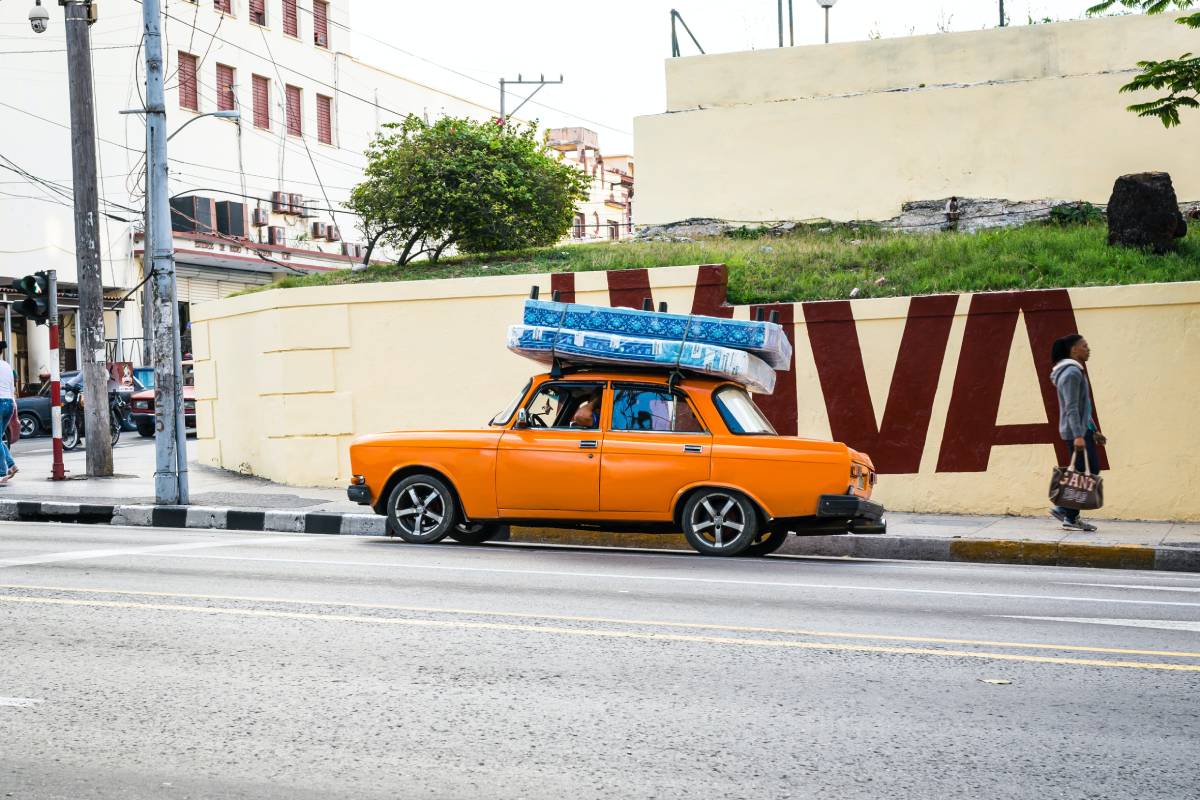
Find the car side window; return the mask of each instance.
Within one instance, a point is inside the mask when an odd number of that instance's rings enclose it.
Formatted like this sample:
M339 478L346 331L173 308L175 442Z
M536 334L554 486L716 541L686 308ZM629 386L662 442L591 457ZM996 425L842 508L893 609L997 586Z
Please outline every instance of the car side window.
M548 384L541 387L526 408L530 428L569 429L599 429L603 390L603 384L572 384Z
M705 430L685 398L666 389L661 390L635 387L618 387L615 392L612 419L612 431L638 431L688 433L701 433Z

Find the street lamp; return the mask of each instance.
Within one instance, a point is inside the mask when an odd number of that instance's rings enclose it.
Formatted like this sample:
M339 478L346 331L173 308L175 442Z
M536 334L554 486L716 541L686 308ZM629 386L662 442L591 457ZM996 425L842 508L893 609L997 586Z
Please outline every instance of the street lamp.
M829 34L830 30L829 21L829 13L831 8L836 4L838 0L817 0L818 5L824 9L825 13L825 43L829 44Z
M167 139L168 142L190 124L204 117L213 117L231 119L240 119L242 113L237 110L223 110L221 111L207 112L194 116L169 135Z

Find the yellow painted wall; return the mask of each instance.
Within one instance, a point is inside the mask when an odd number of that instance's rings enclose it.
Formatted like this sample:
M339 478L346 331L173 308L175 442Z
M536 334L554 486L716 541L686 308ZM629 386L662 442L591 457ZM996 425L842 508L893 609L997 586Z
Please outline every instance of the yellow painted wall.
M537 275L277 290L197 305L193 317L200 461L294 485L337 486L349 479L348 444L354 435L404 428L467 428L483 426L541 367L505 350L505 327L518 319L530 286L536 282L548 296L551 276ZM1147 286L1070 289L1068 295L1079 330L1090 340L1094 355L1090 367L1102 428L1110 437L1106 516L1130 519L1200 519L1200 425L1195 424L1195 393L1200 381L1200 282ZM986 473L938 473L937 463L973 296L958 297L918 474L882 476L877 496L896 511L1040 514L1055 454L1052 445L1008 445L992 448ZM850 300L876 424L881 423L909 310L910 298ZM1009 352L997 424L1045 422L1034 355L1021 316ZM830 423L802 304L795 305L797 423L800 434L828 438ZM692 307L698 268L672 267L648 271L653 298L684 312ZM577 302L608 305L608 272L576 274ZM750 308L735 307L735 318L749 319Z
M636 224L663 224L697 216L739 221L887 219L897 216L904 202L956 196L1031 200L1048 199L1107 202L1116 176L1136 171L1171 172L1180 201L1200 200L1200 153L1193 124L1166 130L1155 120L1139 119L1124 109L1139 96L1118 94L1118 88L1132 78L1137 60L1172 57L1197 49L1198 33L1174 23L1172 15L1130 16L898 39L672 59L666 63L668 113L635 119L635 143L639 166Z

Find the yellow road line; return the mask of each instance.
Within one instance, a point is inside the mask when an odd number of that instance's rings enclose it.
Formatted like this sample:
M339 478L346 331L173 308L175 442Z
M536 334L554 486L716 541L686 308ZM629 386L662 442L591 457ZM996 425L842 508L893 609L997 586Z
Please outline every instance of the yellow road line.
M275 611L112 601L3 596L0 602L104 608L169 611L203 614L320 621L325 622L345 622L414 627L503 631L597 638L734 645L778 649L796 649L867 653L925 655L992 660L1164 671L1200 672L1200 665L1053 657L911 647L894 647L842 644L827 642L806 642L628 631L566 628L547 626L476 622L461 620L427 620Z
M157 592L128 590L71 588L13 584L0 584L0 589L16 589L65 593L81 593L166 598L216 600L312 606L332 606L370 610L381 610L454 615L485 616L515 619L645 626L746 633L756 633L863 640L946 644L1095 653L1186 658L1200 658L1200 652L1132 649L1044 643L1032 643L868 633L833 632L804 629L683 622L586 616L537 614L489 610L478 610L400 605L228 595Z

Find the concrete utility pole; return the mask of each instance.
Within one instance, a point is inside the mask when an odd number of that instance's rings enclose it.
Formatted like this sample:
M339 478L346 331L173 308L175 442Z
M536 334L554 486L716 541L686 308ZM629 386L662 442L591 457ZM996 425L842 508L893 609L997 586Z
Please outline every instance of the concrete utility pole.
M78 318L76 327L83 377L86 444L86 469L88 477L104 477L113 475L113 465L108 402L108 377L104 330L96 156L95 122L90 39L90 0L65 0L66 37L70 102L75 224L79 302Z
M1007 23L1005 12L1004 0L999 0L1000 27L1005 27Z
M153 276L150 282L153 294L152 324L153 338L152 350L155 373L155 411L156 451L155 496L157 505L185 505L189 503L186 444L182 388L183 380L173 241L169 203L166 115L160 5L160 0L143 0L146 62L147 188L147 213L145 259L149 260Z

